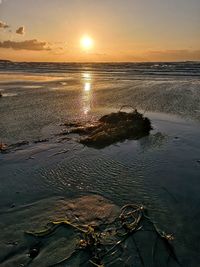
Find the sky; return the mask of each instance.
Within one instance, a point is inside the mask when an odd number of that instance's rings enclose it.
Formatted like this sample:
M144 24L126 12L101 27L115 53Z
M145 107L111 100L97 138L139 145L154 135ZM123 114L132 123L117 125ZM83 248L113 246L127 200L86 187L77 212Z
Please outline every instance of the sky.
M0 59L7 59L15 61L41 61L64 62L130 62L153 61L173 61L200 60L200 0L0 0ZM93 42L93 46L84 48L80 41L83 36L87 36L91 38Z

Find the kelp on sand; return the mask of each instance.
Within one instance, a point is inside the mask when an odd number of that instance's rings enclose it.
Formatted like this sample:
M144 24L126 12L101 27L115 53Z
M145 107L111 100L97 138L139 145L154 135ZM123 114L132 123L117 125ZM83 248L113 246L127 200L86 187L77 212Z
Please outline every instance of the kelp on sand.
M49 223L46 229L38 232L24 232L28 237L34 239L35 245L32 246L29 251L30 261L34 261L38 254L43 242L48 242L54 235L58 234L59 229L65 229L67 232L60 232L69 236L67 245L68 247L71 239L76 240L76 244L69 254L67 254L66 257L48 266L80 266L84 267L89 266L108 267L115 266L133 266L137 267L144 266L152 267L163 266L181 266L174 249L171 243L174 238L172 234L167 234L159 229L150 218L147 213L147 211L143 205L129 204L122 207L118 215L112 218L112 220L105 220L89 224L82 223L79 221L62 220Z
M98 120L94 122L84 124L71 122L64 124L69 130L62 133L63 135L70 134L75 133L73 134L78 134L82 136L79 141L83 144L89 146L97 148L102 148L117 142L121 142L127 139L138 139L145 136L149 134L150 130L152 129L150 120L142 114L135 109L131 112L124 112L120 109L118 112L112 113L105 115Z

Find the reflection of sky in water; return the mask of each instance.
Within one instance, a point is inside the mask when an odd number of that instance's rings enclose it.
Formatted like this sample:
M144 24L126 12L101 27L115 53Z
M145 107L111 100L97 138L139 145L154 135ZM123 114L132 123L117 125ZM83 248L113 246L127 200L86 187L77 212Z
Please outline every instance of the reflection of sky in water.
M8 73L0 73L0 83L3 82L15 82L22 82L26 81L31 82L45 82L58 81L63 79L63 77L60 77L56 76L54 78L52 73L51 76L46 74L47 75L43 75L38 73L33 74L23 73L18 73L16 74L12 72ZM65 79L67 79L66 77Z
M36 89L44 87L41 85L25 85L23 86L22 87L22 88L31 89Z
M92 95L92 78L91 73L84 72L82 75L83 86L82 95L82 100L83 112L86 116L91 109Z
M17 93L2 93L0 90L0 92L3 98L4 97L10 97L17 96Z

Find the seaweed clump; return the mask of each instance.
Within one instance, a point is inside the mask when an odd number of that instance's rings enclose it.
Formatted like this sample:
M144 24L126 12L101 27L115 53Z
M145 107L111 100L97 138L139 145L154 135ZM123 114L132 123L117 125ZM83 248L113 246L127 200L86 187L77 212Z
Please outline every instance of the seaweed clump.
M135 262L135 266L181 266L171 242L174 238L172 234L167 234L159 229L149 217L146 210L143 205L129 204L122 207L120 215L115 218L114 221L101 223L97 225L89 225L73 223L68 220L62 221L51 222L48 228L39 232L24 232L29 236L36 238L38 244L54 234L60 226L69 229L74 230L74 234L79 236L75 249L72 253L61 260L49 266L80 266L84 267L93 266L101 267L120 266L132 266L131 262ZM81 260L78 265L73 265L77 258ZM151 240L154 240L154 244L151 247ZM121 258L120 264L115 262L120 260Z
M71 123L65 125L72 128L66 133L76 133L85 137L80 138L80 143L89 146L97 148L102 148L118 142L121 142L127 139L138 139L145 136L149 134L149 133L152 128L150 120L142 114L135 109L131 112L126 112L120 111L106 115L102 117L97 121L91 124L81 125L80 124L76 127L71 127Z

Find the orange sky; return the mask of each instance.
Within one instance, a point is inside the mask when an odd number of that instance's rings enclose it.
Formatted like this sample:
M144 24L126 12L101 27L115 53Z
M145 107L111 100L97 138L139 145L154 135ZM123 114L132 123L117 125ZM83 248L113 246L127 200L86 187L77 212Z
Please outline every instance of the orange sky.
M59 61L80 62L99 61L97 62L114 61L118 62L127 61L169 61L200 60L200 34L199 30L200 20L200 0L143 0L139 1L135 0L67 0L50 0L46 1L38 0L1 0L0 9L0 58L21 61ZM94 45L89 49L83 49L80 43L81 37L86 34L94 40Z

